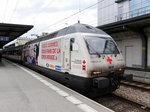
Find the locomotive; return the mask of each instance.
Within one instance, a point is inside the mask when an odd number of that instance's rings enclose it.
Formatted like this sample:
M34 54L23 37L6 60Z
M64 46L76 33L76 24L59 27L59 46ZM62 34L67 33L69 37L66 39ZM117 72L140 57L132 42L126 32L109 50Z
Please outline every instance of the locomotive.
M112 37L107 34L103 31L89 25L78 23L52 33L44 37L39 38L31 41L22 46L7 48L3 50L3 56L10 59L23 63L29 67L34 69L45 73L45 75L57 81L70 86L70 87L75 89L80 90L85 93L93 94L95 93L101 95L108 93L110 93L118 88L121 80L126 79L132 79L131 75L124 75L125 63L123 57L118 48L115 42Z

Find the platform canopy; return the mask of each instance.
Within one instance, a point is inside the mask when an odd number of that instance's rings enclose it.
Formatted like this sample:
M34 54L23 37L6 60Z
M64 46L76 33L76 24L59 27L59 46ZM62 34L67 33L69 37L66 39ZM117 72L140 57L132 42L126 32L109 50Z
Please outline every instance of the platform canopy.
M32 26L34 25L28 25L14 24L0 23L0 49L6 44L22 35L27 32L34 27Z
M128 19L112 23L96 27L103 30L109 34L110 35L114 33L116 33L128 30L144 29L145 28L150 27L150 14L145 14L147 15L143 15Z

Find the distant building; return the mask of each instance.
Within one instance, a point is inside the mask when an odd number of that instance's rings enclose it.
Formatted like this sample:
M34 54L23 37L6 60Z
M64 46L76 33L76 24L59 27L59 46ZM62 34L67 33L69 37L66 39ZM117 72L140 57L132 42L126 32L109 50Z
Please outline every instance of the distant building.
M16 38L15 45L16 46L23 45L28 42L34 39L30 38L22 37L17 39Z
M18 38L4 46L5 49L5 47L9 47L16 46L23 45L28 42L34 39L34 38L20 37Z
M150 0L98 0L99 4L98 2L98 26L114 22L123 20L131 18L142 15L150 13Z

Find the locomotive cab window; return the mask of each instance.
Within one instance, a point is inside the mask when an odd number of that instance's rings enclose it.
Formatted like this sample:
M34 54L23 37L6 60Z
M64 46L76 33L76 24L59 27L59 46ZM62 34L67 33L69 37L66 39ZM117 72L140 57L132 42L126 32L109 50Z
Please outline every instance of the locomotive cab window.
M93 37L87 36L85 37L84 37L89 53L90 54L119 54L119 51L113 40L111 38L101 37L91 36Z

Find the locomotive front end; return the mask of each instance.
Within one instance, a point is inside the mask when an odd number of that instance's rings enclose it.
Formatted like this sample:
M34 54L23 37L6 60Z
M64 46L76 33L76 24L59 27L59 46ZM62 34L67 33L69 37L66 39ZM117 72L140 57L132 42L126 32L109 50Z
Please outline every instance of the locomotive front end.
M97 36L92 35L85 36L84 39L87 46L88 52L90 57L88 73L89 75L93 80L93 86L99 89L103 89L106 88L110 90L108 91L113 91L117 89L119 87L122 74L124 73L125 65L125 63L122 55L118 49L115 42L114 41L110 36L106 35L95 35Z

